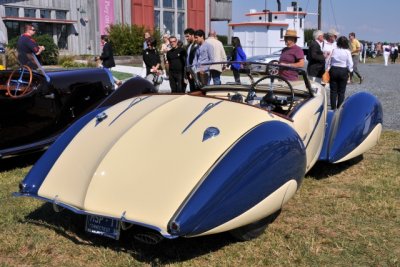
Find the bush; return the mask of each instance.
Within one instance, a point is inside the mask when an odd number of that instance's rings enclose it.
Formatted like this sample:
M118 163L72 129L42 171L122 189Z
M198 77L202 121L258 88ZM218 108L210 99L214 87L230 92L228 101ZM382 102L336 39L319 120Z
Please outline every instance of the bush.
M150 31L142 26L121 24L117 24L109 26L108 32L110 41L113 47L113 52L115 56L130 55L141 55L143 50L144 37L144 33L147 31L152 32L153 37L157 40L159 46L160 44L161 36L159 31L157 30Z
M42 35L36 35L35 39L39 45L41 45L45 46L45 50L40 55L39 59L42 65L55 65L57 62L59 53L57 45L54 42L52 37L46 34ZM9 42L7 47L9 48L16 49L19 36L18 37L12 38Z

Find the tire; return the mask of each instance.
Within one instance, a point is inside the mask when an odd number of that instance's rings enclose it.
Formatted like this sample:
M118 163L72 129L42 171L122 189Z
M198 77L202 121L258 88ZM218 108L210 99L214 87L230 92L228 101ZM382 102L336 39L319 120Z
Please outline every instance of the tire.
M281 211L280 209L272 214L260 220L250 224L231 230L230 233L233 237L239 241L249 241L258 237L262 234L263 234L265 230L268 226L271 223L277 218Z

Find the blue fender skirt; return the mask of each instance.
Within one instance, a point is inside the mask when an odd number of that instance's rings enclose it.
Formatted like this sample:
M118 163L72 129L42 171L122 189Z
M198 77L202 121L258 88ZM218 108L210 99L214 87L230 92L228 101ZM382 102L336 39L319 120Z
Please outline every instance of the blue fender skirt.
M276 121L262 123L254 128L245 135L213 166L208 174L198 185L169 222L169 231L172 235L185 236L198 235L216 227L232 219L245 212L263 200L288 181L294 179L300 184L305 174L306 164L305 147L295 130L285 123Z
M382 124L383 120L383 113L380 101L372 94L365 92L360 92L348 97L340 108L334 112L330 111L327 120L328 126L325 137L323 148L320 155L319 160L331 162L335 162L341 159L347 155L360 145L368 136L378 124Z

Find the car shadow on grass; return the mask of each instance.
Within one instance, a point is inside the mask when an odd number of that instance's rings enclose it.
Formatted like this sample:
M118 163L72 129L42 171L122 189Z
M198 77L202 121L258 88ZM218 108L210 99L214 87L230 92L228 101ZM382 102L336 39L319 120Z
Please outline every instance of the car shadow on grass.
M164 265L189 260L220 249L227 245L237 242L230 234L226 233L190 238L165 239L156 245L150 245L137 241L133 238L133 234L138 229L133 227L125 231L121 231L121 235L119 241L85 232L85 216L77 214L65 209L60 212L56 213L51 203L46 203L29 214L25 218L21 223L28 223L49 229L79 245L83 245L100 248L110 249L117 252L128 253L131 257L140 262L155 265Z
M0 172L9 171L15 169L27 167L32 165L43 155L44 151L40 151L38 152L34 152L27 154L22 155L8 158L0 159L1 162L0 167Z
M334 164L326 162L317 162L306 175L306 177L317 180L320 180L325 179L344 171L345 170L357 164L363 160L363 155L360 155L356 157L346 161Z

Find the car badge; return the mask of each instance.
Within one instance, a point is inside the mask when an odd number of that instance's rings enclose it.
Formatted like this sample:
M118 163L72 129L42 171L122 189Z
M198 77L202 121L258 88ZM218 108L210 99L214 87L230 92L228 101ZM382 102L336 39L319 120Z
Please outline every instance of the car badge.
M211 138L213 138L219 135L220 131L218 128L214 127L209 127L204 131L203 138L202 142L203 142Z

